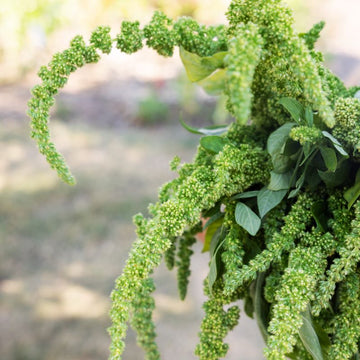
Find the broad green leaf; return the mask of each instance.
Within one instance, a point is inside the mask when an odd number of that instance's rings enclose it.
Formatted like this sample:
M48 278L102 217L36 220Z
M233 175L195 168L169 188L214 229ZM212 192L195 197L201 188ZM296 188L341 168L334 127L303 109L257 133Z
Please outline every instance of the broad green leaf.
M220 244L221 244L225 237L226 232L223 226L222 226L218 228L215 233L211 240L209 252L210 253L210 257L214 256L215 253L219 245Z
M279 173L284 173L288 171L291 167L293 163L292 159L288 156L284 155L280 153L276 153L272 156L272 160L273 168L274 172Z
M321 179L315 167L309 167L309 168L306 175L306 182L309 187L310 190L312 191L316 190L316 189L322 180Z
M297 186L296 188L290 191L288 197L289 199L293 198L297 196L301 189L301 186Z
M247 316L253 319L254 317L254 303L252 297L248 296L246 296L244 300L244 310Z
M219 251L221 248L225 240L221 240L223 241L217 246L215 251L211 258L209 271L208 280L210 292L212 292L212 288L219 275L220 271L221 263L221 257Z
M328 170L332 172L333 172L336 170L337 166L337 159L336 154L334 149L327 147L320 147L320 151L323 159Z
M223 52L218 52L210 56L203 57L201 58L202 60L201 61L204 67L205 66L211 68L211 67L216 69L219 68L223 68L224 66L224 60L227 55L228 55L228 51L221 51Z
M294 120L299 124L301 123L304 118L305 112L305 110L302 104L301 104L296 100L292 98L284 97L279 100L279 104L281 104L291 115Z
M260 190L260 191L257 197L257 201L259 212L260 217L263 218L266 214L268 212L279 204L285 196L287 192L287 190L272 191L265 187Z
M216 71L209 76L198 82L198 86L199 85L210 95L219 95L224 92L225 85L226 71L225 69L221 69Z
M300 177L297 180L295 185L296 187L300 187L300 189L303 185L305 181L306 174L306 170L308 169L305 168L302 173Z
M239 225L245 229L250 235L255 236L258 231L259 230L261 225L261 221L259 217L246 205L240 202L238 202L235 209L235 219L238 225Z
M219 153L223 149L226 144L230 144L230 142L226 139L219 136L212 135L210 136L206 136L201 138L200 141L201 146L208 151L215 154Z
M306 123L309 127L313 127L314 123L314 121L313 112L311 108L307 106L305 109L305 117Z
M203 128L195 128L188 125L180 118L180 122L183 127L190 132L195 134L208 135L220 135L224 133L228 130L229 126L230 125L219 125L211 126Z
M286 123L270 134L270 135L267 141L267 150L271 157L277 153L281 153L284 146L286 142L289 137L289 134L292 128L292 127L296 125L295 123Z
M338 186L342 184L347 180L350 173L350 170L351 166L348 161L339 162L339 165L335 172L317 170L318 174L325 184L329 187L334 187Z
M219 211L220 212L215 213L214 215L210 217L206 223L203 228L203 232L205 230L212 224L218 220L223 218L224 217L224 213L223 213Z
M242 199L256 197L258 195L259 191L249 191L245 192L235 195L230 198L233 200L238 199Z
M322 131L322 134L331 141L333 145L338 152L345 157L347 157L349 156L347 152L344 149L338 140L328 132L326 131Z
M195 82L203 79L210 75L217 67L210 66L210 69L208 66L204 66L202 62L202 58L198 55L187 51L182 47L180 47L179 54L186 71L188 77L190 81Z
M300 176L297 180L295 184L295 189L294 189L291 191L290 192L288 198L294 198L300 191L305 181L307 168L305 168Z
M288 172L282 174L276 173L273 171L271 171L270 174L271 175L270 180L270 184L268 185L268 189L273 191L286 190L290 188L292 176L292 171L288 171Z
M288 198L290 199L296 197L299 192L300 192L301 188L302 187L298 187L294 189L289 192L289 194Z
M356 175L355 184L344 193L344 197L348 203L348 208L352 208L351 207L356 201L359 198L360 194L360 171L359 169Z
M319 340L322 350L323 355L325 359L326 360L328 355L329 349L331 346L331 342L328 335L324 330L317 322L313 320L313 324L314 330L315 330Z
M302 314L303 324L299 330L299 334L301 341L302 339L303 344L306 349L311 355L314 360L324 360L321 346L316 332L313 326L311 316L308 310Z
M314 145L313 147L310 143L306 142L305 143L303 146L303 149L305 157L306 160L311 154L314 150Z
M206 252L210 250L210 246L213 238L216 232L221 226L223 222L223 219L221 218L214 222L210 225L208 226L205 234L205 238L204 245L202 251L202 252Z
M211 259L210 263L208 279L208 281L210 292L212 291L212 287L216 280L218 275L217 262L216 256L215 256Z
M300 147L300 144L290 138L288 138L283 148L282 153L285 156L291 156L295 154L299 151Z
M201 57L198 55L187 51L182 47L180 47L180 57L182 61L189 79L193 82L199 81L207 77L215 71L215 70L224 66L224 59L228 52L220 52L208 57Z
M328 218L326 214L326 206L325 202L321 201L317 201L312 205L311 210L312 213L317 225L317 228L323 232L326 232L328 228L327 222Z
M334 187L338 185L338 180L335 175L334 172L324 171L318 170L318 174L324 183L329 187Z
M299 166L301 166L305 164L309 159L311 157L315 156L315 152L317 152L318 151L316 147L312 146L309 144L305 144L303 148L304 150L304 159L301 161Z

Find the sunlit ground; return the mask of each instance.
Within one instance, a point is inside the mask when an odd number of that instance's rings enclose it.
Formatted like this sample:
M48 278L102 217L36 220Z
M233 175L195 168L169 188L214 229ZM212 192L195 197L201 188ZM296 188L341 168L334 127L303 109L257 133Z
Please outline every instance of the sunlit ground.
M120 274L132 242L135 237L131 219L133 214L146 211L147 203L156 201L156 194L160 185L175 175L169 171L168 163L176 153L186 162L192 159L198 139L196 135L188 134L178 124L181 108L185 120L193 124L211 124L214 120L215 101L190 85L185 78L178 59L169 60L161 59L150 50L131 57L114 53L97 65L83 69L74 75L67 86L58 97L51 124L53 138L68 161L78 181L74 188L61 183L39 154L34 143L29 138L28 120L25 115L29 89L36 82L33 71L13 84L0 86L0 230L0 360L95 360L108 358L109 339L105 329L109 326L108 310L110 306L109 295L116 277ZM193 353L202 316L202 281L207 274L208 254L201 254L201 244L196 244L192 265L192 274L188 296L185 302L178 300L176 285L176 274L170 273L162 266L155 274L157 284L155 317L163 359L195 359ZM351 85L360 83L359 48L357 38L360 25L352 20L354 15L359 13L358 1L343 2L332 0L325 4L321 0L310 10L302 3L295 4L300 12L299 27L311 14L312 22L326 18L330 28L323 33L329 40L321 42L321 46L332 54L328 58L332 67ZM254 323L243 314L239 326L228 338L231 349L226 359L262 360L262 341ZM124 360L143 360L143 354L135 345L135 335L130 331ZM137 12L133 9L129 16L135 16ZM219 118L215 116L215 121L227 120Z

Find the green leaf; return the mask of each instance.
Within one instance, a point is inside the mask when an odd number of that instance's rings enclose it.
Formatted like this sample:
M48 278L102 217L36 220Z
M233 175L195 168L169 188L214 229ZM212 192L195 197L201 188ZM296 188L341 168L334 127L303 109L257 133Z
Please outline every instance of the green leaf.
M290 199L296 197L299 192L301 189L301 187L298 187L294 189L289 192L289 194L288 198Z
M289 171L285 173L281 174L271 171L270 174L270 184L268 185L268 189L273 191L286 190L290 188L292 176L292 171Z
M334 187L338 185L338 179L337 179L335 174L332 172L317 170L318 172L318 174L323 182L329 187Z
M210 257L214 256L215 253L220 243L223 241L225 232L224 230L225 230L223 226L222 226L218 228L215 233L211 240L209 252L210 253Z
M223 92L225 87L226 71L225 69L221 69L216 71L209 76L198 82L198 86L199 85L210 95L219 95Z
M350 161L343 161L341 163L338 167L335 172L317 170L318 174L324 183L329 187L334 187L338 186L342 184L347 180L350 173L350 170L351 166L349 162Z
M338 140L328 132L326 131L322 131L322 134L331 141L333 145L338 152L345 157L347 157L349 156L347 152L344 149Z
M221 218L209 225L205 234L205 238L204 245L202 251L202 252L206 252L210 250L210 246L213 238L216 232L219 228L221 228L223 221L223 219Z
M254 317L254 304L253 300L251 296L246 296L244 299L244 310L247 316L253 319Z
M298 152L300 148L300 144L296 141L295 141L290 138L288 138L283 148L282 153L285 156L290 156L294 155Z
M207 57L201 57L196 54L187 51L182 47L180 47L180 57L182 61L189 79L193 82L199 81L207 77L215 71L216 69L224 67L224 59L228 52L218 52L211 56Z
M258 195L259 191L249 191L245 192L235 195L230 198L233 200L238 199L242 199L256 197Z
M308 107L305 108L305 119L306 123L309 127L313 127L314 123L313 111L312 111L311 107L306 106Z
M219 136L212 135L210 136L206 136L201 138L200 141L201 146L206 150L210 152L215 154L219 153L223 149L226 144L230 144L230 142L226 139Z
M297 180L295 185L296 187L300 187L300 189L303 185L305 181L306 173L307 168L305 168L302 173L300 177Z
M326 206L325 202L321 201L317 201L312 205L311 210L312 213L317 225L317 229L318 229L323 232L326 232L328 228L327 222L328 218L326 214Z
M305 181L307 169L307 167L305 167L305 168L300 176L297 180L295 184L295 189L294 189L291 191L290 192L288 198L294 198L298 194L302 187Z
M304 157L302 161L300 162L299 166L301 166L305 164L309 159L309 158L315 156L316 154L314 153L318 151L316 147L312 146L309 144L305 144L303 148L304 152Z
M321 181L321 179L315 167L309 167L309 168L306 175L306 179L305 179L308 186L311 191L315 191Z
M218 52L210 56L202 57L202 62L203 66L212 67L216 69L218 68L222 68L225 66L224 61L225 57L228 55L228 51L221 51L223 52Z
M203 128L195 128L188 125L180 118L180 122L183 127L191 133L205 135L220 135L224 133L228 130L229 126L230 125L219 125L211 126Z
M305 157L305 161L304 159L305 162L308 157L309 159L309 157L314 150L315 147L310 144L311 143L305 142L304 146L303 144L303 149Z
M289 139L289 134L293 126L297 124L293 123L286 123L272 133L270 135L267 141L267 150L270 155L272 159L273 167L275 172L280 173L284 173L288 170L292 163L292 159L288 156L284 154L284 150L286 149L286 145Z
M301 341L302 339L303 344L306 349L310 354L314 360L324 360L321 346L316 332L313 326L311 317L309 309L302 314L303 324L299 330L299 334Z
M278 153L277 153L272 156L272 160L273 168L274 172L279 173L284 173L288 171L291 167L293 163L292 159L288 156Z
M313 326L317 334L319 341L321 345L322 351L325 358L326 360L329 350L329 349L331 346L331 342L328 335L325 331L317 322L313 320Z
M288 197L289 199L293 198L297 196L301 189L301 186L297 186L295 189L291 190Z
M238 202L235 209L235 219L238 225L239 225L245 229L250 235L255 236L258 231L259 230L261 225L261 221L259 217L246 205L240 202Z
M210 292L212 291L213 284L214 284L216 280L218 275L217 264L217 260L215 256L211 259L210 263L208 279L208 281Z
M337 166L337 159L336 154L334 149L327 147L320 147L320 151L323 159L328 170L332 172L333 172L336 170Z
M291 115L294 120L299 124L301 124L303 117L304 119L304 114L305 110L302 104L301 104L296 100L292 98L284 97L279 100L279 104L281 104Z
M203 228L203 232L205 230L212 224L218 220L223 218L224 217L224 213L223 213L219 211L220 212L215 213L214 215L210 217L206 223Z
M212 288L220 273L221 263L221 257L219 251L221 248L225 240L223 239L219 245L216 248L212 257L211 256L208 280L210 292L212 292Z
M272 191L265 187L260 190L260 191L257 197L257 201L259 212L260 217L263 218L266 214L268 212L275 207L282 201L285 196L287 192L287 190Z
M297 124L293 123L285 123L285 124L278 128L278 129L271 133L267 141L267 150L271 157L277 153L281 154L284 146L289 137L290 130Z
M360 194L360 168L357 172L355 182L355 184L344 193L344 197L348 203L348 208L350 209L351 207L356 201L359 198Z

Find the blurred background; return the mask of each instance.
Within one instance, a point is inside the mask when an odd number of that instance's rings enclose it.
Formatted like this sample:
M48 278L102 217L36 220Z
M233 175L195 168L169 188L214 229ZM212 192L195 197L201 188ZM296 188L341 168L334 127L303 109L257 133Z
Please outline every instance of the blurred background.
M66 158L79 183L73 187L62 184L38 152L29 135L28 119L25 114L30 88L37 83L36 73L39 66L49 62L53 53L65 49L72 37L79 33L88 38L92 29L101 24L112 25L113 36L119 31L121 20L137 20L147 24L155 8L163 10L172 17L189 14L205 24L217 24L225 21L224 13L230 1L178 0L1 0L0 12L0 194L0 360L107 360L109 340L106 330L108 326L109 295L115 279L120 273L135 235L131 219L133 214L147 211L147 203L156 201L158 187L173 176L168 167L169 161L177 154L185 161L191 161L199 138L185 131L178 123L180 112L185 120L192 125L208 125L230 121L224 113L222 101L208 96L187 80L176 53L173 59L162 59L149 49L130 56L115 51L95 65L89 65L75 73L56 99L51 124L53 139ZM208 254L200 254L201 244L196 244L190 285L186 301L177 300L176 273L169 273L162 265L155 274L157 284L155 317L163 359L195 359L193 353L202 316L202 281L207 274ZM324 19L328 23L317 46L325 52L328 65L349 85L360 84L360 44L358 40L360 5L358 0L329 0L307 1L288 0L289 5L295 9L296 27L305 32L314 23ZM227 338L231 348L226 359L262 359L262 341L254 322L242 315L239 326ZM124 360L143 360L143 352L135 346L135 335L130 330Z

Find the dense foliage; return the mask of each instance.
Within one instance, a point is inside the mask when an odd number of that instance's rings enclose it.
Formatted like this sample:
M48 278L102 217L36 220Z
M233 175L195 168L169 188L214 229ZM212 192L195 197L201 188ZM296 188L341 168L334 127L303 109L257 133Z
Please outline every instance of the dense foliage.
M176 156L170 166L179 176L161 188L158 203L149 206L150 219L138 214L134 217L138 238L134 244L122 274L117 280L112 294L111 359L121 359L128 321L137 332L139 344L146 350L146 359L159 359L159 353L155 341L155 330L151 319L154 303L151 294L154 289L151 273L164 258L169 269L177 267L180 298L186 297L192 244L198 231L206 230L204 250L210 253L209 273L203 285L208 299L204 304L205 313L195 353L203 360L217 359L225 356L228 347L222 340L238 323L239 308L231 303L244 299L246 315L255 316L266 343L265 355L268 360L295 359L359 359L358 346L360 338L360 205L358 199L360 192L360 105L357 88L348 88L322 64L322 54L313 49L324 23L317 24L307 33L298 34L294 29L291 11L278 0L233 0L227 14L229 23L225 26L205 27L190 18L180 18L175 22L157 11L149 24L141 29L138 22L123 21L120 34L112 39L109 27L100 27L92 33L89 46L80 35L72 40L69 49L55 55L49 65L41 68L39 73L42 83L34 87L29 106L33 137L50 164L64 181L73 184L74 180L62 158L50 140L48 127L49 113L58 89L64 86L70 73L87 63L99 61L98 51L110 53L113 43L123 52L132 53L141 49L144 42L163 56L172 56L175 45L180 48L180 54L190 80L198 83L212 94L226 93L227 108L236 120L229 126L195 129L183 124L189 130L202 135L196 156L191 164L182 164Z

